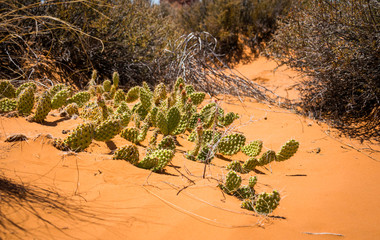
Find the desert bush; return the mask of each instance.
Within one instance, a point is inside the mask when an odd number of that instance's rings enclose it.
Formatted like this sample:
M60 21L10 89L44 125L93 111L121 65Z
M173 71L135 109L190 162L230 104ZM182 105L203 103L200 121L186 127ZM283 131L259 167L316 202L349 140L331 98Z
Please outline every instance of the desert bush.
M270 55L281 62L301 71L310 77L303 81L300 86L301 100L304 111L316 118L329 119L334 125L346 130L353 136L374 136L379 137L380 115L380 33L379 28L380 14L380 5L378 1L370 0L346 0L342 1L324 0L308 1L295 5L290 14L279 23L279 27L270 46Z
M121 84L135 84L144 81L152 82L160 77L152 73L157 66L155 61L162 52L167 43L178 36L170 17L162 13L160 8L146 0L131 1L127 0L100 0L88 1L84 0L63 2L51 0L43 3L34 1L19 1L6 0L0 3L0 65L2 78L15 78L26 79L44 76L53 70L64 79L74 79L78 87L83 87L91 74L92 69L97 69L101 76L110 76L114 70L120 73ZM48 65L51 69L47 70Z
M250 48L252 52L256 53L263 48L263 43L269 40L276 27L276 19L286 12L291 3L291 0L280 1L278 0L207 0L198 2L188 6L184 6L178 13L178 23L188 32L208 32L218 40L218 44L216 52L223 55L222 57L225 62L231 63L235 63L241 60L248 60L251 56L247 54L246 45Z

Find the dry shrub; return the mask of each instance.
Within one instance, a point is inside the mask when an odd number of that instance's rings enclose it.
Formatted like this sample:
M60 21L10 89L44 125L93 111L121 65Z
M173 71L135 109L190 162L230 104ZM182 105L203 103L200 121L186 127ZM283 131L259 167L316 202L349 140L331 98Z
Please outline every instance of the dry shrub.
M270 46L270 55L281 62L299 70L311 77L301 83L300 89L303 110L318 119L328 119L334 125L346 131L352 136L361 137L372 137L379 138L380 115L380 24L380 3L375 0L344 0L340 1L326 0L318 0L316 1L300 1L286 18L280 21L278 29Z

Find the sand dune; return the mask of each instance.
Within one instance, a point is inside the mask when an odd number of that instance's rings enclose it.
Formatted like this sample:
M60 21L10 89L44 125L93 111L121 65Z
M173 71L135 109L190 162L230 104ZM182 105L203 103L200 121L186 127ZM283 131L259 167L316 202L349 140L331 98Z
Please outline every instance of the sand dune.
M248 141L262 139L265 149L278 150L287 140L294 138L300 142L300 147L295 156L285 162L275 162L267 168L258 168L258 171L243 175L244 184L253 174L258 177L257 191L279 190L282 198L279 206L270 217L262 217L240 208L240 201L234 197L226 195L217 187L218 183L228 171L224 167L232 160L246 160L246 156L240 153L226 159L216 158L206 168L206 179L202 178L204 164L188 160L183 157L183 152L194 145L183 138L178 139L182 146L177 149L175 157L165 174L159 174L135 167L127 162L112 159L111 151L129 142L118 136L113 139L113 145L94 141L86 151L76 154L65 153L53 147L47 134L57 137L64 137L62 130L73 129L81 120L64 120L57 116L48 115L48 125L27 122L24 118L0 118L0 170L7 177L23 182L26 186L36 186L60 193L56 200L66 201L69 214L47 207L33 205L38 213L56 225L47 224L22 208L3 210L26 230L15 230L14 235L0 236L5 239L115 239L339 239L343 236L322 233L333 233L343 235L345 239L377 239L380 234L380 199L378 183L380 179L380 148L378 144L353 140L338 136L338 133L324 124L295 114L290 111L247 100L243 103L230 98L221 105L228 111L238 112L241 117L235 124L236 130L244 133ZM239 71L250 79L257 81L285 96L297 96L295 90L290 90L299 78L295 72L281 68L273 73L276 64L263 58L251 64L237 67ZM29 137L29 141L12 143L4 142L7 136L16 133L22 133ZM139 147L140 153L144 152L144 147ZM147 146L147 140L141 144Z

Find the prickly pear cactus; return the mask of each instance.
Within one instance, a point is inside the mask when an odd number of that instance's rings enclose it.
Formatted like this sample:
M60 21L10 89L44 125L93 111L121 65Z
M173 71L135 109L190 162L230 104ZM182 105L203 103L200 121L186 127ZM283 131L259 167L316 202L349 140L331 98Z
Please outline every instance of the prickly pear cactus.
M136 144L139 143L138 138L140 132L139 131L136 127L127 127L123 129L120 135L120 136L129 141Z
M140 88L139 86L135 86L135 87L130 88L128 92L127 93L126 98L126 102L129 103L136 101L139 97L140 93Z
M109 119L103 122L95 128L94 137L95 140L99 141L103 141L105 142L110 140L118 134L120 133L121 129L121 123L119 119Z
M255 192L254 189L253 189L248 186L242 186L237 189L237 191L233 194L240 199L253 199L254 197Z
M13 111L17 109L17 101L16 99L2 98L0 101L0 113L4 113Z
M241 208L246 209L252 211L254 210L254 200L250 199L244 199L241 204Z
M243 168L245 172L249 172L254 170L256 167L257 166L261 165L260 164L256 158L252 157L248 159L247 159L242 166L242 168Z
M128 161L129 162L134 165L137 165L139 160L139 154L137 146L134 144L130 144L132 145L127 145L119 148L114 152L113 159L122 160Z
M39 123L43 122L46 117L50 111L51 109L51 97L49 91L45 91L40 98L37 104L36 110L34 115L33 115L31 119L36 122L40 122Z
M281 149L276 155L276 161L284 161L288 159L294 155L297 151L299 147L299 142L295 140L290 140L284 144Z
M140 99L141 105L144 109L149 110L152 104L152 100L153 96L150 92L150 91L143 87L141 88L140 89Z
M29 86L20 93L17 99L17 109L20 115L28 116L31 112L33 108L35 99L34 96L34 88L31 86Z
M218 146L218 152L225 155L233 155L240 151L241 147L244 146L246 139L246 137L242 134L238 133L234 133L226 136L221 139Z
M180 86L182 85L183 87L185 84L184 79L182 77L178 77L174 86L174 92L176 92L180 90Z
M257 182L257 177L256 176L252 176L249 178L249 182L248 186L253 189Z
M116 114L120 114L126 112L130 113L131 115L131 111L128 106L126 102L125 101L121 101L119 105L115 112Z
M232 112L230 112L225 115L225 116L221 118L220 124L225 127L226 127L230 125L235 121L233 120L239 119L239 115Z
M155 172L160 172L167 166L174 156L174 152L172 150L164 149L158 149L153 152L145 157L141 162L139 162L138 166L142 168L149 169Z
M226 166L226 169L230 170L234 170L236 172L242 173L243 171L243 169L240 162L235 160L231 162Z
M190 117L189 122L187 127L189 131L192 131L197 125L198 119L200 119L203 123L203 116L199 113L195 113Z
M68 89L63 89L59 91L54 95L52 95L53 97L51 101L52 110L53 109L57 109L65 105L66 105L66 101L67 99L70 95L70 93Z
M202 103L204 99L206 94L203 92L193 92L195 93L191 93L189 97L190 97L193 104L197 106Z
M115 106L119 106L121 103L122 102L126 101L125 100L125 95L123 90L122 89L118 89L115 94L114 99L114 104Z
M202 115L202 119L204 124L204 128L206 129L211 127L215 119L217 108L217 106L215 102L213 102L206 105L201 109L200 114Z
M79 92L77 93L66 101L68 101L68 103L72 103L74 102L80 107L81 107L90 100L91 96L89 92L83 91L85 92Z
M170 136L165 136L157 146L157 149L162 149L175 150L176 147L175 144L173 137L169 135Z
M103 81L103 88L104 92L110 92L111 88L111 84L112 85L110 80L106 79L108 80Z
M167 98L167 94L166 87L164 83L160 83L155 87L153 95L153 100L155 104L156 105L158 106L159 105L161 101L165 100Z
M93 124L89 123L84 123L79 125L63 140L64 144L68 146L72 151L81 151L85 149L91 144L94 134L94 128Z
M63 84L58 84L56 85L55 85L49 89L50 95L53 96L55 95L60 91L64 89L67 89L67 86Z
M118 73L119 72L114 72L112 77L113 83L113 87L114 85L115 89L118 89L119 83L119 79L120 81L119 77L120 77Z
M160 111L157 113L157 117L156 122L157 120L157 126L160 130L162 134L166 135L170 135L177 127L180 121L181 117L180 113L177 107L173 106L175 107L170 108L169 112L165 115L164 112Z
M191 85L186 85L185 88L186 94L189 95L190 95L195 92L195 90L193 86Z
M232 194L233 193L240 187L242 180L241 178L235 171L231 170L227 173L225 181L223 188L228 194Z
M22 91L28 87L32 87L34 92L37 90L37 85L33 82L27 82L25 83L24 83L17 88L16 92L16 96L19 96Z
M258 195L254 208L255 211L260 214L267 215L271 213L276 209L279 204L280 199L280 194L276 191L275 190L271 193L265 193L265 192Z
M206 146L202 146L202 147L199 152L200 153L196 156L196 160L200 162L205 162L210 163L213 158L214 158L215 154L215 153L212 148L208 147L210 146L204 145Z
M1 80L0 83L0 99L3 98L12 98L16 97L16 90L14 86L12 85L10 81L6 80Z
M263 166L268 164L273 161L276 160L276 154L273 150L269 150L263 154L258 160L259 164L259 166Z
M68 104L65 108L64 110L66 111L66 112L70 117L74 115L79 115L79 108L77 104L75 103L70 103L72 104Z
M245 154L250 157L254 157L259 155L262 149L263 142L260 140L255 140L257 141L253 141L243 147L242 147L241 151Z

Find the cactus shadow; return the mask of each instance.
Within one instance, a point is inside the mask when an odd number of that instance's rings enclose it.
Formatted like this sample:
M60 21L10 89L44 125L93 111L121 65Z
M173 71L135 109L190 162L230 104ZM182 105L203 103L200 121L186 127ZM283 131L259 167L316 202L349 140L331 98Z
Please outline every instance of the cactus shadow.
M44 121L40 124L46 126L50 126L54 127L58 125L58 123L68 120L70 118L63 117L65 118L61 118L51 122L48 122L44 120Z
M111 140L106 142L105 142L108 148L112 151L116 150L117 148L116 144Z

